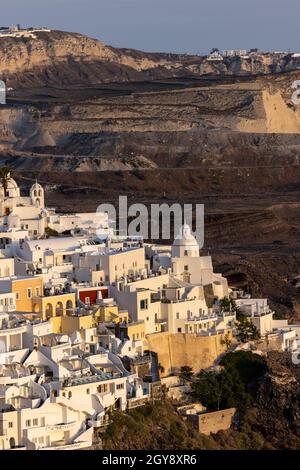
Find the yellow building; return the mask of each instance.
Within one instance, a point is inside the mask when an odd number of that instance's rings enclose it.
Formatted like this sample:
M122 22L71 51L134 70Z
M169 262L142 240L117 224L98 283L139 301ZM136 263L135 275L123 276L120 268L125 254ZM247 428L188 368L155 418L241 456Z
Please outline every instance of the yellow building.
M124 326L124 332L132 341L143 340L145 337L145 325L144 321L139 321L135 322L129 323Z
M119 338L123 341L124 339L128 338L133 341L137 341L142 340L142 342L145 338L145 325L144 321L136 321L138 322L120 323L116 323L112 326L109 326L109 330L111 331Z
M16 293L16 310L22 312L33 312L33 298L43 295L43 281L42 277L17 277L11 279L11 292Z
M58 333L70 335L75 331L79 331L83 329L93 328L96 323L94 316L91 314L87 315L79 315L67 316L55 317L51 318L52 327L53 329L53 333Z
M39 314L43 320L47 320L54 317L61 317L71 315L73 311L76 306L75 293L68 293L66 294L62 294L47 296L34 296L32 300L32 311Z
M109 305L102 305L100 306L98 312L97 310L96 317L97 321L101 323L105 322L122 323L127 323L129 319L129 315L127 310L119 310L119 307L116 305L111 305L107 304Z

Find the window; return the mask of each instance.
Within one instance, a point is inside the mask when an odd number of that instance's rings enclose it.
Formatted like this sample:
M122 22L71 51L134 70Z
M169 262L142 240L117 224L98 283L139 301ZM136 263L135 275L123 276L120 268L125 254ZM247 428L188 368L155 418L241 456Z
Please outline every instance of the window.
M34 419L33 420L33 426L38 426L38 419L36 418Z
M27 290L27 298L30 299L32 298L32 290L33 289L29 288Z
M176 315L176 319L179 319L179 312L177 312Z
M9 428L13 428L13 422L9 422L8 425Z
M90 305L90 297L85 297L85 303L86 305Z
M40 296L40 287L36 287L35 289L36 293L36 296Z
M38 438L38 441L41 445L44 441L44 437L42 436Z
M20 298L20 293L18 292L16 292L16 300L19 300Z
M68 396L68 398L71 398L72 397L72 393L73 392L69 391Z
M178 328L177 331L179 333L181 333L181 328Z
M184 256L188 256L188 251L186 250L184 250Z
M99 385L97 388L97 392L100 393L104 393L108 391L108 385L106 384L102 384L104 385Z
M86 394L90 395L88 394L90 394L90 389L88 387L86 390Z
M27 427L31 427L31 420L26 420L25 425Z
M124 389L124 384L123 383L121 384L117 384L116 387L117 390Z
M185 265L184 267L184 271L188 271L189 269L188 265Z
M142 299L140 302L140 308L143 310L148 309L148 299Z

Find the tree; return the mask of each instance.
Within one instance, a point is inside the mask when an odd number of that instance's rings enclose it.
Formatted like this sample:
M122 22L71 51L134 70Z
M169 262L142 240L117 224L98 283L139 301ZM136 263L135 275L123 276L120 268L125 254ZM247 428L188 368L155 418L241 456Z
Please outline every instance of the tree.
M200 401L202 405L213 411L233 407L241 409L249 405L251 401L251 397L247 391L245 385L240 379L236 371L232 370L228 371L226 369L220 372L208 371L202 371L196 380L192 385L193 392L193 396Z
M220 299L219 304L221 311L226 312L232 312L236 314L236 319L238 320L242 317L240 316L244 316L242 312L241 312L234 299L226 297Z
M242 315L236 323L237 331L237 338L242 342L257 340L260 338L260 334L258 330L253 323L248 320L246 316Z
M180 378L184 381L190 381L193 375L193 371L191 367L187 366L182 366L180 369L180 375L179 373Z
M227 312L231 311L231 302L229 298L227 297L223 297L225 298L220 299L219 304L221 310Z
M246 409L251 403L252 399L252 394L256 392L254 385L257 384L257 379L265 372L266 368L264 359L260 356L249 351L238 351L240 352L229 353L224 356L220 363L225 368L219 372L211 371L201 371L192 382L192 389L194 398L199 401L210 410L217 410L232 407L242 410Z
M266 366L265 359L261 356L250 351L240 351L236 352L230 352L221 358L220 364L225 367L227 371L233 370L237 372L241 380L246 384L250 382L257 377L261 376L266 370Z
M227 352L230 347L232 342L230 335L230 333L228 332L223 336L225 337L221 340L221 344L225 346L226 348L226 350Z
M8 185L8 181L10 180L12 172L11 168L10 168L6 166L2 166L4 167L0 167L0 179L3 187L4 193L5 196L6 194Z
M225 298L220 299L219 304L222 311L231 312L235 312L239 309L238 308L234 299L227 297L223 297Z

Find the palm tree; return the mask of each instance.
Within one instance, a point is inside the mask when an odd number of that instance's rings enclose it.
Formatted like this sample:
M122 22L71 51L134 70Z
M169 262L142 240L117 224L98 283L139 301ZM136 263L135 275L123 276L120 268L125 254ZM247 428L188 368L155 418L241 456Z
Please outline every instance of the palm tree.
M2 166L4 167L0 167L0 178L4 192L4 198L6 195L8 184L9 179L10 181L12 171L11 168L10 168L6 166Z

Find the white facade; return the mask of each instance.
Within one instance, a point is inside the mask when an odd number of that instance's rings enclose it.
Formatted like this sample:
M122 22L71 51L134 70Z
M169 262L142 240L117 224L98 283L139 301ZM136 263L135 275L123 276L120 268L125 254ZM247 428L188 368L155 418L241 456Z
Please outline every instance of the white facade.
M0 105L5 105L6 103L6 85L4 81L0 80Z
M158 254L154 253L156 249L147 247L147 253L153 256L153 271L147 269L142 278L136 277L130 280L126 278L115 283L111 288L113 296L120 305L128 310L132 321L144 320L146 334L162 331L168 331L173 333L186 332L193 332L200 333L216 328L217 318L207 305L204 292L205 288L209 287L216 298L222 298L228 295L228 287L227 280L220 275L213 272L212 259L208 256L200 256L199 246L188 225L184 223L169 252L158 247ZM134 262L134 251L131 258ZM153 272L155 266L157 271Z
M6 337L13 334L15 347L21 353L25 342L22 334L31 336L32 344L30 353L19 354L19 363L10 362L6 352L0 352L0 390L0 401L2 410L0 414L0 449L21 448L32 450L70 450L90 447L92 444L93 428L103 426L107 420L107 412L114 408L123 410L149 398L149 386L141 381L136 374L132 374L125 369L119 357L113 353L100 348L96 354L86 352L86 341L89 335L76 333L69 337L52 334L49 322L44 323L26 324L19 329L12 326L5 331ZM10 345L6 344L6 349L10 350ZM122 344L118 341L119 349ZM93 335L98 334L93 330ZM11 359L17 360L12 355ZM0 329L0 340L2 334Z

